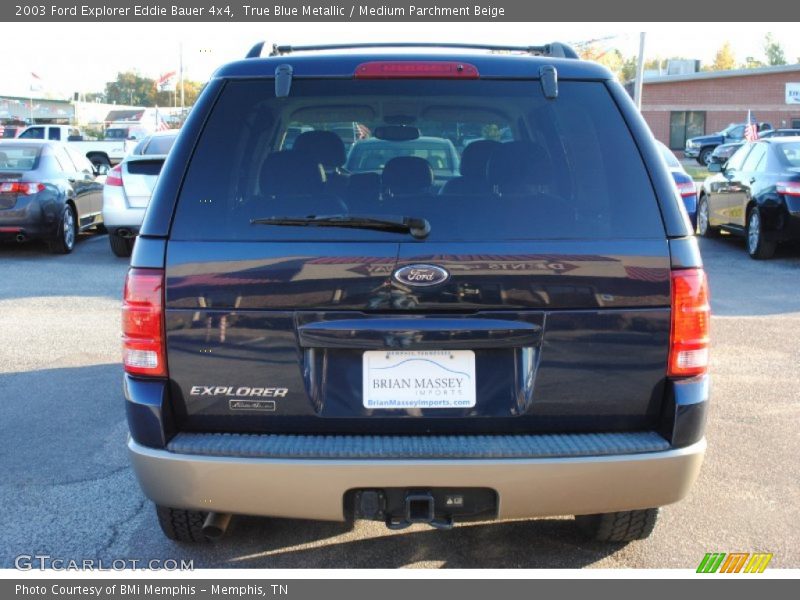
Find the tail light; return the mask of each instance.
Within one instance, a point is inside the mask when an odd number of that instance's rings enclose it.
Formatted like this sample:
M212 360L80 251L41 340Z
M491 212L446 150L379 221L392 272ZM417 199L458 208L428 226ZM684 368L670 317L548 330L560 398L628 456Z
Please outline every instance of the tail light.
M128 272L125 283L122 316L123 354L123 363L126 372L131 374L164 377L167 373L164 327L163 322L164 270L131 268Z
M800 182L780 182L776 184L776 191L781 194L796 197L800 197Z
M107 174L105 185L112 186L123 186L122 171L122 165L120 164L111 169Z
M672 288L672 300L671 311L672 315L668 369L668 377L689 377L706 373L708 368L710 311L707 279L704 270L699 268L673 271L671 276Z
M422 78L445 79L477 79L479 75L478 70L474 65L460 62L442 61L374 61L360 64L357 68L354 75L356 79Z
M13 193L27 195L32 195L42 191L45 189L44 184L31 182L4 182L0 184L0 193Z
M695 183L692 181L687 182L677 183L677 187L679 192L682 197L692 197L696 196L696 190Z

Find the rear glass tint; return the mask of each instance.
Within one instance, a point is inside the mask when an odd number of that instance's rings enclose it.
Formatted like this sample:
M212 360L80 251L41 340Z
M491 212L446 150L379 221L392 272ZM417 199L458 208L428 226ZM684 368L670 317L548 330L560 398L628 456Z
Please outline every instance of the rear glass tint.
M0 171L25 171L34 170L38 165L38 160L43 146L38 144L25 145L24 144L0 144Z
M167 155L174 144L178 134L174 135L156 136L151 137L149 142L140 154L146 155Z
M251 224L252 219L340 215L380 217L408 216L428 219L431 229L427 241L449 241L584 238L656 238L665 235L656 200L643 162L616 105L602 82L560 82L557 100L544 99L539 81L293 80L290 97L275 99L273 80L239 80L227 82L207 121L188 167L171 233L174 240L410 240L407 234L350 229Z

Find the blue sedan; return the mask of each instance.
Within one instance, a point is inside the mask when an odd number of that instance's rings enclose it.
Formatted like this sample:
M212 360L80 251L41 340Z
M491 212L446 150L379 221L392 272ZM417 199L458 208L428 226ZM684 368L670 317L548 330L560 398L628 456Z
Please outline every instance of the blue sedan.
M696 218L697 214L697 189L695 183L692 178L684 169L681 164L669 148L658 140L657 143L659 149L672 175L679 193L682 199L694 231L697 224Z

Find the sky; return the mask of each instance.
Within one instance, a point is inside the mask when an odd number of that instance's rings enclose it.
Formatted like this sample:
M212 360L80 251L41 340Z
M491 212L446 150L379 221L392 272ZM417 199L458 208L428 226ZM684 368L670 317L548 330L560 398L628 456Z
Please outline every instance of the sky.
M183 48L184 74L189 79L205 81L220 64L243 57L253 44L261 40L281 44L393 41L460 42L496 44L533 45L552 41L577 42L614 36L613 40L602 42L618 48L627 56L638 53L639 33L646 32L645 58L675 56L700 59L705 65L712 62L717 49L726 41L730 41L738 62L748 57L763 58L762 44L765 33L772 32L784 48L788 62L796 62L800 56L800 40L797 23L492 23L461 23L456 27L435 23L264 23L88 23L21 23L4 29L0 41L0 56L4 57L0 82L0 95L28 96L33 72L42 79L43 93L35 95L59 98L71 97L74 92L104 91L106 81L114 80L118 71L137 70L142 76L155 77L178 68L181 43ZM63 43L66 34L70 43Z

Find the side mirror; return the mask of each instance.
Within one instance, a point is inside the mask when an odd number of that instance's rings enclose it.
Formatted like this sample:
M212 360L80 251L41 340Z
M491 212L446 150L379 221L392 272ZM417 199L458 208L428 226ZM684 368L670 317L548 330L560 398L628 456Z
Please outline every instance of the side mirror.
M724 171L723 165L717 162L713 162L708 165L708 171L712 173L719 173Z
M107 174L109 170L107 165L103 164L99 165L95 165L94 168L94 175L96 176L100 176L107 175Z

